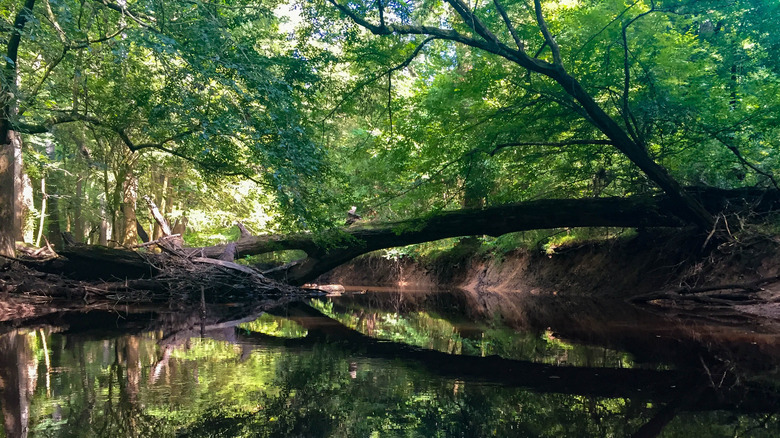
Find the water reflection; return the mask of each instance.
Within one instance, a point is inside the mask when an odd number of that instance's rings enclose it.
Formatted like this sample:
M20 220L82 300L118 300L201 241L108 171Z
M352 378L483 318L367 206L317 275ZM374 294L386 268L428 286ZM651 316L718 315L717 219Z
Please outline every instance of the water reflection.
M725 346L714 347L715 334L700 332L698 345L685 322L672 331L670 320L656 320L655 330L641 336L637 327L615 331L606 347L594 344L610 330L593 328L588 333L581 321L566 328L551 318L535 325L527 315L458 313L458 294L406 298L401 307L395 294L377 293L285 306L260 316L258 307L223 306L166 312L136 311L54 315L50 320L36 320L26 328L0 328L0 392L6 437L260 436L392 436L437 437L468 436L671 436L780 436L780 386L776 371L780 361L766 332L759 357L750 342L734 353L745 361L733 362L722 353L735 344L729 332ZM640 348L658 350L683 344L687 352L671 352L652 362ZM757 357L766 361L761 369L753 363ZM618 348L633 341L639 344L631 348Z

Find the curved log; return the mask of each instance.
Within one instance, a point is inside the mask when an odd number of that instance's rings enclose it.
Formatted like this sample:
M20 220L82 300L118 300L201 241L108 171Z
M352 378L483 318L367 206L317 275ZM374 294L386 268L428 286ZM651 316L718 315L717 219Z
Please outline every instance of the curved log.
M334 230L318 235L309 233L246 237L237 242L237 252L242 255L253 255L276 251L297 249L306 252L306 258L269 274L273 277L295 285L303 284L360 255L376 250L454 237L481 235L499 236L511 232L569 227L682 227L686 224L674 214L674 201L667 196L636 196L625 198L547 199L482 209L470 209L444 212L426 217L387 223L371 224ZM763 212L775 210L780 206L780 191L749 188L732 190L698 187L686 191L696 198L713 214L744 211ZM201 249L205 257L217 258L224 250L224 245Z
M233 243L238 255L254 255L283 250L302 250L307 254L306 258L266 273L270 277L295 285L303 284L336 267L360 255L376 250L454 237L481 235L499 236L511 232L569 227L682 227L686 224L674 214L667 197L636 196L625 198L547 199L481 209L471 209L442 212L420 218L334 229L321 233L303 233L284 235L246 236ZM140 256L106 248L94 249L84 246L65 254L75 274L104 278L143 277L156 274ZM727 190L701 188L688 190L714 214L745 211L764 212L780 209L780 191L755 189ZM226 244L188 250L189 257L196 256L218 259L225 254ZM97 263L107 263L116 265L96 270Z
M480 209L463 210L444 212L427 217L373 225L371 224L335 230L319 235L309 233L252 237L239 240L236 249L240 255L251 255L282 250L298 249L307 253L307 258L276 275L291 284L303 284L332 269L360 255L376 250L454 237L481 235L499 236L510 232L567 227L677 227L685 225L676 216L666 213L664 201L649 197L628 198L562 199L539 200L510 205ZM218 258L224 251L224 245L202 249L202 254L206 257Z

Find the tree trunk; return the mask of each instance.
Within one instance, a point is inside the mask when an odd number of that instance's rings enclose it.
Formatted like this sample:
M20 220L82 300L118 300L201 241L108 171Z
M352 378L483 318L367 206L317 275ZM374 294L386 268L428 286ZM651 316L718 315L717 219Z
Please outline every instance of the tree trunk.
M683 190L682 186L660 165L651 158L645 148L631 139L625 131L605 112L576 79L560 68L549 74L566 92L579 102L590 117L593 124L613 142L615 147L620 151L666 193L672 205L674 212L683 219L692 223L702 229L711 229L714 225L714 218L699 201Z
M41 179L41 200L40 217L37 236L35 240L35 246L40 246L43 230L45 226L45 222L47 205L47 197L48 197L46 189L46 178L44 173Z
M630 198L560 199L539 200L478 210L464 210L445 212L431 217L380 224L371 224L332 231L324 235L300 234L273 236L260 236L242 239L237 242L238 255L252 255L283 250L298 249L307 252L307 258L273 275L292 284L303 284L359 255L375 250L454 237L481 235L498 236L510 232L569 227L677 227L685 225L671 211L676 205L671 196L658 197L637 196ZM729 191L713 189L685 194L708 208L713 214L725 211L750 211L754 213L772 211L780 208L780 191L770 191L747 189ZM201 249L205 257L218 258L224 251L224 245Z
M34 196L34 191L32 186L32 182L26 171L23 175L23 184L22 182L23 192L22 196L24 209L23 210L23 241L31 243L34 241L35 225L31 212L35 211Z
M108 239L109 223L107 217L106 202L103 198L100 201L100 221L98 243L102 246L108 246Z
M6 436L23 438L28 436L30 412L30 407L37 377L37 362L32 350L30 336L17 331L0 336L0 395Z
M58 191L58 183L60 178L53 171L48 180L48 184L47 197L49 214L47 220L47 237L49 242L54 248L58 249L63 247L63 243L60 216L60 209ZM54 143L49 142L46 146L46 153L50 160L56 161L56 147Z
M85 242L85 231L86 227L83 215L84 181L84 177L78 177L76 184L76 192L73 201L73 228L71 231L76 241L80 243Z
M7 138L0 138L0 255L12 256L15 254L14 229L14 185L13 176L14 148L11 142Z
M59 199L56 194L56 190L53 184L49 183L49 189L50 193L48 199L48 208L49 212L47 220L47 238L50 244L56 249L62 248L64 244L62 236L62 231L60 219Z
M123 197L121 206L123 218L123 226L122 245L129 247L137 244L138 237L136 225L137 218L136 218L137 188L137 180L131 169L126 173L122 188Z
M15 241L24 241L24 219L25 215L24 192L24 176L22 148L22 139L20 134L12 131L11 136L13 148L14 160L14 168L13 172L14 184L14 237Z
M631 198L601 198L540 200L478 210L462 210L445 212L429 217L377 224L366 223L361 226L335 229L315 235L311 233L246 237L234 243L238 255L252 255L284 250L299 249L307 253L307 258L265 274L295 285L303 284L334 268L360 255L375 250L449 238L476 235L498 236L506 233L527 230L572 227L682 227L686 223L667 211L672 204L668 197L635 196ZM780 207L780 191L768 191L752 189L727 190L709 189L702 192L695 192L695 197L713 213L730 215L747 211L755 214L777 211ZM134 252L97 247L78 246L79 258L90 261L83 266L91 276L98 266L114 263L113 273L122 272L127 276L125 254ZM191 253L217 259L226 253L226 244L196 249ZM128 269L145 273L143 260L134 259ZM69 247L70 252L77 250Z
M683 225L676 217L664 213L663 202L646 196L627 199L619 198L539 200L512 205L479 209L453 211L441 213L432 217L380 224L370 224L331 231L325 235L299 234L280 236L260 236L241 239L237 244L237 253L243 256L283 250L297 249L305 251L309 255L306 259L283 272L284 280L292 284L302 284L362 254L375 250L454 237L481 235L498 236L509 232L566 227L633 227L678 226ZM218 258L224 251L224 245L202 249L204 256Z
M167 222L169 212L167 209L169 208L167 199L168 191L169 178L167 173L164 172L159 175L159 189L157 199L159 203L159 210L165 219L166 224ZM164 236L163 228L159 220L156 219L153 232L153 239L156 240Z
M170 227L160 211L152 199L148 196L144 196L144 199L148 206L152 215L155 220L155 229L160 228L161 237L166 237L172 235Z
M15 152L11 122L16 114L17 110L16 101L14 97L18 95L17 89L17 71L18 51L25 25L32 17L35 0L25 0L24 5L17 13L14 19L13 30L8 33L7 50L3 57L2 66L2 77L0 77L0 101L2 105L0 109L0 255L14 256L15 252L15 238L17 234L15 230L15 202L18 195L14 193L14 174Z

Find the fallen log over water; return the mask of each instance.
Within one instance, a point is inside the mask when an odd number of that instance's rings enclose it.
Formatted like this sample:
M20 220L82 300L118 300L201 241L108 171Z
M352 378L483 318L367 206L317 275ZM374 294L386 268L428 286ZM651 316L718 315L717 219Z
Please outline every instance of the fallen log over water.
M172 256L180 258L191 265L196 257L229 260L234 252L242 256L259 254L283 250L303 250L308 257L264 274L270 277L294 285L301 285L358 256L376 250L454 237L481 235L499 236L510 232L569 227L684 227L684 223L670 212L669 201L663 196L634 196L625 198L566 199L547 199L494 207L441 212L424 217L384 223L364 223L349 227L337 228L321 233L303 233L283 235L250 236L244 231L239 241L230 244L201 248L185 248L179 251L166 250L166 245L158 245ZM112 279L154 277L160 272L153 255L148 253L143 257L131 252L100 247L78 246L63 252L67 259L49 262L62 272L77 277ZM698 189L692 191L712 213L726 218L730 214L732 224L749 214L769 212L780 207L780 191ZM726 224L730 221L724 220L719 223Z
M426 217L385 223L357 225L317 235L309 233L243 237L235 245L239 255L252 255L283 250L303 250L308 255L305 259L268 274L291 284L303 284L360 255L376 250L454 237L480 235L499 236L510 232L571 227L620 227L624 228L681 227L686 225L670 212L669 201L665 197L636 196L625 198L553 199L538 200L503 206L442 212ZM764 213L780 207L780 192L751 189L727 190L700 188L691 190L713 214ZM225 249L224 245L201 249L203 256L217 258Z
M665 212L661 204L649 197L630 198L558 199L531 201L517 204L480 209L443 212L426 217L386 223L366 224L334 230L318 235L307 233L284 235L245 237L236 242L236 251L241 255L251 255L283 250L297 249L306 252L308 258L289 266L283 271L276 271L274 276L292 284L303 284L332 269L358 256L375 250L437 240L445 238L478 235L499 236L510 232L567 227L678 227L684 225L679 219ZM217 258L224 250L224 245L202 249L203 256Z

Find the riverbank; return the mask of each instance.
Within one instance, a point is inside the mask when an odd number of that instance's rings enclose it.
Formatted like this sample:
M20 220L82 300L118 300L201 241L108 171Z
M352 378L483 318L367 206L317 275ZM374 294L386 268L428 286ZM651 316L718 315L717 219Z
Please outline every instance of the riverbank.
M435 257L419 258L389 258L375 252L339 267L319 279L320 283L401 287L421 289L439 287L456 287L472 291L502 294L517 294L625 299L634 300L661 307L696 307L700 309L738 309L740 313L780 319L780 243L776 238L757 234L728 239L703 247L706 237L690 232L655 230L628 237L566 244L547 251L519 249L503 253L481 251L479 247L460 245Z

